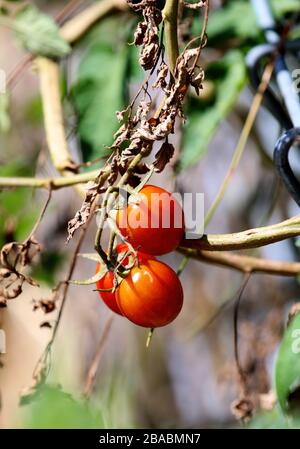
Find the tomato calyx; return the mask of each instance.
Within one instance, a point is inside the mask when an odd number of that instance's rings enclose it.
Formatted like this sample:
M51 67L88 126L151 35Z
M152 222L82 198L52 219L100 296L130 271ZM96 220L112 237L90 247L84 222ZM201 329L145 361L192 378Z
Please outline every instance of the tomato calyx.
M150 256L135 250L125 243L123 244L118 244L116 248L115 247L107 262L104 266L100 280L109 272L113 273L114 277L114 284L113 288L109 289L97 289L97 291L110 292L114 293L119 285L131 272L132 268L136 267L140 267L140 264Z
M101 276L98 276L98 280L96 286L99 295L104 302L111 310L120 315L124 315L116 300L116 296L121 284L125 279L138 264L147 260L152 256L131 250L130 246L126 244L118 244L112 251L109 257L109 263L104 263L104 261L99 259L96 269L96 273L101 272Z

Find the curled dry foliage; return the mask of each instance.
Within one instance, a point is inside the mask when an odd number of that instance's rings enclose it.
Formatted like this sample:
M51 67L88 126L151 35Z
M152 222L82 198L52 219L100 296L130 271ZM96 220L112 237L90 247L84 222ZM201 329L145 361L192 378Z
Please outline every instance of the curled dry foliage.
M40 309L46 314L50 313L54 311L56 307L55 302L53 299L54 298L43 298L39 300L34 300L33 310L35 311L39 309Z
M190 9L195 9L193 10L199 9L205 6L206 1L204 0L194 3L190 3L185 1L184 4L184 6Z
M288 320L287 325L289 325L295 316L299 313L300 313L300 302L294 303L290 310L288 316Z
M254 404L250 397L245 395L246 396L243 395L238 399L232 402L231 406L231 410L236 419L244 423L247 423L252 417L253 412L254 408Z
M85 224L90 216L92 204L93 204L99 194L106 190L101 187L101 177L103 173L102 169L94 182L88 182L86 188L86 195L81 207L76 213L75 217L69 221L68 226L68 237L67 241L69 241L73 236L76 230Z
M159 151L157 152L155 156L155 160L153 163L154 168L155 172L159 172L158 173L163 171L165 167L172 158L174 154L174 146L170 143L166 141L162 144L162 145Z
M42 248L32 235L23 243L12 242L3 246L0 253L0 306L5 308L7 300L14 299L18 297L22 293L23 285L26 282L31 285L35 286L39 285L35 281L20 271L30 264L30 263L37 253L39 253Z
M156 1L145 0L136 4L132 2L128 1L128 4L136 11L142 10L143 17L143 21L139 22L134 35L134 44L137 46L141 46L141 49L139 61L141 66L146 70L152 69L160 53L159 36L159 26L162 20L162 15L160 10L156 6Z
M201 87L205 72L197 66L200 51L206 42L200 42L200 48L186 48L178 57L173 75L170 74L170 70L163 57L162 45L159 41L159 25L162 19L161 11L157 7L157 2L148 0L137 2L127 1L135 11L142 11L143 19L137 26L134 42L136 46L141 46L140 62L145 70L150 70L152 76L156 68L156 77L151 88L163 91L164 98L161 104L155 112L156 106L148 89L149 75L132 103L125 110L116 112L120 127L114 136L114 140L110 148L112 152L109 163L110 175L106 182L106 186L99 182L100 176L88 188L87 194L81 208L69 223L68 229L69 233L68 240L72 238L76 230L85 224L91 212L91 206L97 198L98 194L115 185L119 174L123 176L127 174L126 183L132 186L137 186L141 181L141 177L151 170L161 172L174 155L174 146L168 142L168 136L173 133L177 116L184 121L183 105L188 88L192 85L198 92ZM151 153L154 142L162 142L161 147L157 153L154 162L150 165L138 162L132 168L132 162L137 155ZM203 7L207 2L202 2Z
M63 295L63 291L67 283L67 281L59 281L55 288L53 288L51 294L47 297L42 298L38 300L33 299L33 311L40 310L38 309L42 310L45 314L48 314L56 310L56 304L62 299Z

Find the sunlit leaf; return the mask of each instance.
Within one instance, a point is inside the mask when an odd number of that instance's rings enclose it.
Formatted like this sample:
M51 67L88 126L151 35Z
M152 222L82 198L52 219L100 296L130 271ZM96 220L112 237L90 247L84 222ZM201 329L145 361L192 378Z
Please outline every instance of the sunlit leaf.
M268 411L262 411L255 415L253 420L251 420L247 426L247 428L254 429L280 429L295 428L299 428L300 424L300 415L296 415L287 419L286 415L283 414L279 406L275 406L272 410Z
M209 45L212 45L216 40L221 46L227 38L238 38L242 40L247 39L260 39L261 31L258 26L254 11L250 1L237 0L229 2L227 6L212 11L209 18L208 27ZM275 18L279 18L288 13L299 11L299 0L271 0L270 2ZM199 32L200 23L196 20L194 23L195 32Z
M292 320L285 332L283 338L278 354L276 363L275 380L276 391L279 403L283 410L288 410L291 408L291 404L296 405L292 398L299 392L300 384L300 314L298 313ZM300 406L298 401L298 406L300 411Z
M63 429L88 428L103 428L104 424L101 412L94 410L88 403L74 399L71 395L63 391L59 386L53 385L45 385L40 387L36 396L28 405L23 408L25 428L31 428L38 429L42 428Z
M78 133L81 143L84 160L88 160L109 154L109 150L105 147L111 145L113 141L113 136L119 126L115 112L124 108L125 100L125 81L127 69L129 47L126 41L127 34L123 19L117 17L108 19L98 25L97 33L94 31L80 62L75 83L72 90L73 102L78 119Z
M14 240L21 241L26 237L33 226L38 215L38 209L36 205L32 200L33 193L31 189L25 188L20 188L16 189L0 190L0 216L5 218L0 220L0 244L3 244L4 231L8 224L14 228ZM33 174L32 171L33 165L29 166L30 162L25 163L21 161L16 161L0 166L0 176L29 176Z
M69 54L71 50L71 48L67 42L60 36L58 27L53 19L49 15L45 14L32 5L29 5L20 11L17 15L13 25L17 37L23 46L25 48L33 54L52 57L63 57Z

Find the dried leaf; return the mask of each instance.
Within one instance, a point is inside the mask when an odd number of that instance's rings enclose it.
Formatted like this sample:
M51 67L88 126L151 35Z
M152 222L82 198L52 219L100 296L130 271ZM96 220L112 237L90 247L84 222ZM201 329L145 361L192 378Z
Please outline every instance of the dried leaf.
M52 328L51 324L47 321L44 321L46 322L42 322L40 325L40 328L50 328L50 329Z
M174 146L170 143L166 141L162 145L159 151L156 153L155 158L153 165L155 168L155 172L159 173L163 171L165 167L169 162L173 156L175 151Z
M33 310L35 311L39 309L40 309L46 314L53 312L56 308L55 301L52 299L41 299L39 300L34 302Z
M169 70L167 64L163 63L160 67L157 74L157 78L152 87L155 89L156 88L160 88L165 89L167 86L167 77Z
M207 0L201 0L203 1L199 1L195 3L191 3L184 1L184 6L190 9L197 10L195 9L199 9L205 6L207 2L205 1Z
M0 308L5 308L7 307L7 303L6 299L2 298L0 298Z
M162 19L161 11L156 6L156 2L154 1L145 0L138 3L128 2L128 3L135 11L142 10L144 20L138 23L134 36L134 44L137 46L142 46L139 61L141 66L146 70L150 70L156 63L160 51L159 38L159 25Z
M139 46L143 44L144 38L147 28L147 23L145 22L142 22L138 23L136 30L134 34L134 44L137 46Z
M300 302L294 303L290 310L288 316L288 320L287 325L289 325L294 317L300 312Z
M101 190L99 184L96 182L89 182L87 185L87 191L85 199L79 211L77 211L73 219L69 221L68 226L68 234L67 243L72 238L76 230L86 224L90 216L92 206L97 196ZM99 179L102 172L101 172L98 177Z
M116 111L116 116L119 122L122 122L124 118L127 111L127 109L125 109L121 111Z
M254 408L254 405L252 401L249 397L243 396L238 399L232 402L231 407L231 411L237 420L239 420L243 422L248 422L252 417L253 412Z

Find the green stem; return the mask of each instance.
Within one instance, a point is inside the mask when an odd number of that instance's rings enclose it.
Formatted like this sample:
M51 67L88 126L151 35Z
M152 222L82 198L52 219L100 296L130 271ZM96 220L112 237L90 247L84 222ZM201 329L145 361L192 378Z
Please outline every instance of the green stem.
M164 8L162 11L162 16L164 21L166 41L166 48L170 70L173 75L175 70L176 64L177 59L179 55L178 36L177 21L178 23L178 14L179 0L166 0Z
M262 227L254 229L250 229L245 231L231 234L211 234L205 235L199 239L195 240L183 240L180 245L179 250L183 248L214 251L230 251L246 249L257 248L278 242L290 238L300 236L300 217L299 215L291 219L276 225Z
M53 190L57 190L61 188L68 187L94 180L100 172L100 169L89 172L64 177L44 178L18 177L0 177L0 189L5 188L27 187L38 188L42 188L49 189L50 186ZM109 169L106 169L101 177L101 182L105 181L109 175Z

